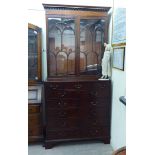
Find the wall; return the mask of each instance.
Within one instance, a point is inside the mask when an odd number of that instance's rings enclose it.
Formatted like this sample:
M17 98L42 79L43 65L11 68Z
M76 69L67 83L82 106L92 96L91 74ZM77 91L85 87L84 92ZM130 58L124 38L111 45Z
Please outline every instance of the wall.
M123 71L116 69L112 68L112 110L111 127L111 144L114 150L118 149L119 148L126 145L126 106L125 106L119 101L119 97L121 96L125 96L126 94L126 64L125 62L125 67L124 71ZM114 8L117 7L125 7L125 2L122 2L122 0L115 0L114 3ZM109 29L111 30L109 35L112 36L112 27Z

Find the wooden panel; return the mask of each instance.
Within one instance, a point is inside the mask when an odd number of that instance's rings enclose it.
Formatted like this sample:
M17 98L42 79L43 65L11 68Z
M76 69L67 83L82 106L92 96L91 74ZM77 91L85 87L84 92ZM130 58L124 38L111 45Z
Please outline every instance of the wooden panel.
M28 128L28 135L31 136L37 136L42 135L42 130L41 126L35 126L37 127L32 127Z
M40 105L30 105L29 103L28 108L28 113L31 114L36 113L40 113Z
M85 17L106 17L107 15L108 14L104 12L100 12L86 11L76 11L66 10L62 11L61 9L61 11L57 10L46 10L46 15L51 15L51 14L55 15L59 15L63 16L66 15L71 16L69 15L75 16L80 15L78 16Z
M28 107L28 140L29 144L31 142L38 142L43 140L43 132L42 121L41 117L42 119L42 114L40 108L41 105L39 104L29 104Z
M41 114L39 113L37 114L29 114L28 119L28 125L31 126L36 126L41 124Z

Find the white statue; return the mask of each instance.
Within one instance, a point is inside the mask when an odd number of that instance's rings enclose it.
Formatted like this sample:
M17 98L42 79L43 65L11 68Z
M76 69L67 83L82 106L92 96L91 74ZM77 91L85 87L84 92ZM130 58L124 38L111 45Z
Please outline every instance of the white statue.
M102 60L102 77L100 78L107 79L111 76L111 45L109 44L104 43L105 49L105 50Z

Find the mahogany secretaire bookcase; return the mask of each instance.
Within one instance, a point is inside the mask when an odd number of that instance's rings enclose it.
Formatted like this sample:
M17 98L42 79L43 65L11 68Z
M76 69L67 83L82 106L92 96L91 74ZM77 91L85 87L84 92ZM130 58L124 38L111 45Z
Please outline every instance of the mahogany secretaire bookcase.
M45 148L50 148L54 145L60 142L83 140L103 140L104 143L110 143L110 126L111 104L111 80L98 81L101 76L101 61L104 50L104 42L107 42L108 30L108 12L110 8L106 7L94 7L54 5L43 4L46 14L46 30L47 52L47 64L48 72L47 79L44 83L44 93L45 101L43 106L45 119L44 118L45 134Z

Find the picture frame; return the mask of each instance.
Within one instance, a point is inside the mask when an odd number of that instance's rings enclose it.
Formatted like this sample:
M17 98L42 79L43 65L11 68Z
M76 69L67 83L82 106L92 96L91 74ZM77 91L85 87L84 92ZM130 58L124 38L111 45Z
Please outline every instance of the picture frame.
M42 90L42 86L28 86L28 103L41 103L41 98Z
M113 48L113 68L114 68L124 71L124 63L125 59L124 61L125 57L125 47L117 47Z
M127 45L126 44L126 8L116 8L118 7L114 8L112 22L113 20L112 31L112 47L123 46Z

